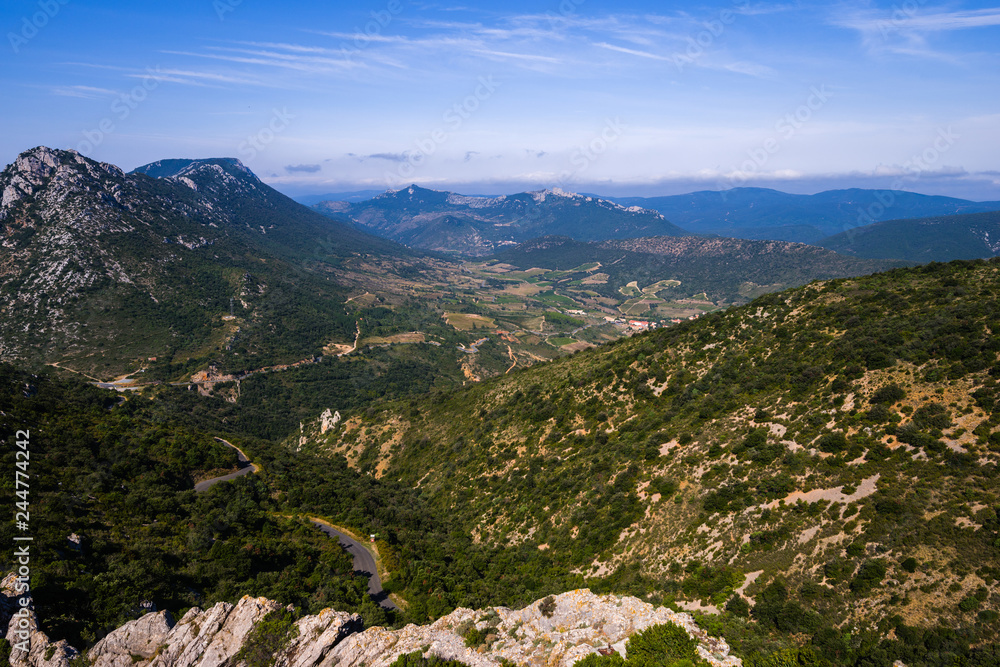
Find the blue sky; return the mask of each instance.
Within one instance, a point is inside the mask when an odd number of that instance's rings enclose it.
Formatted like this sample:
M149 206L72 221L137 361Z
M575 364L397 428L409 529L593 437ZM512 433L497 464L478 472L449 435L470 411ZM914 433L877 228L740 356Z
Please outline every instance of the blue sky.
M400 187L413 182L429 187L484 194L553 187L612 195L653 195L760 185L802 194L844 187L892 188L1000 201L1000 5L912 0L810 4L741 0L668 6L661 3L582 0L434 3L387 0L352 3L266 3L259 0L204 0L154 4L66 0L6 1L0 9L4 38L0 53L6 131L0 139L4 164L34 145L69 148L128 169L161 158L235 156L276 188L294 194Z

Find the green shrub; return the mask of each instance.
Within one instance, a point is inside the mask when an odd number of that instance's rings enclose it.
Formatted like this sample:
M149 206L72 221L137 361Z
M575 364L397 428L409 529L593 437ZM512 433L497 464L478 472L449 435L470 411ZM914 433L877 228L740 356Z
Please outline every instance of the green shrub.
M673 479L666 477L659 477L652 480L649 488L651 493L659 493L662 500L666 500L674 494L679 487L678 483Z
M725 610L734 615L743 618L748 618L750 614L750 604L739 594L732 596L726 605Z
M1000 617L1000 613L994 610L988 609L980 611L977 615L977 620L982 623L991 623L995 621Z
M817 448L821 451L831 453L839 453L847 449L849 445L845 435L841 432L824 434L817 442Z
M980 605L980 601L973 595L969 595L961 600L958 605L959 609L964 612L969 612L977 609Z
M951 427L952 423L949 412L945 406L939 403L931 403L918 408L913 415L913 421L919 428L931 430L941 430Z
M885 561L881 559L872 559L864 562L859 569L857 573L850 583L850 589L855 593L859 595L865 595L882 582L887 571L887 567Z
M467 667L466 663L455 660L446 660L432 655L424 658L423 652L418 650L408 654L400 655L391 665L391 667Z
M539 604L539 609L543 616L550 619L553 615L557 605L554 597L550 595L544 598Z
M691 598L710 599L715 603L720 604L731 595L732 591L744 581L744 575L739 571L724 565L716 567L704 565L696 565L690 570L691 574L685 578L682 584L682 591Z
M902 400L906 397L905 391L895 383L883 386L873 394L869 400L870 404L886 404L890 405Z
M659 667L672 664L681 660L697 661L696 640L690 637L684 629L672 623L650 626L645 630L630 637L626 645L627 663L630 667Z
M290 641L298 636L298 628L295 624L295 612L283 608L269 613L255 626L248 636L242 647L235 657L237 662L242 660L249 667L268 667L274 664L276 655L287 646Z
M480 630L473 626L462 635L466 646L472 648L480 646L486 643L487 637L491 628L487 628Z
M826 589L824 587L813 581L806 581L800 586L799 593L799 597L803 600L809 601L817 599L823 594Z
M868 421L875 423L883 423L890 420L891 413L888 408L881 404L875 404L865 414L864 418Z
M845 550L848 556L853 557L857 557L863 554L865 550L865 544L863 540L856 540L847 546Z
M744 667L801 667L820 663L812 648L806 648L791 648L765 654L758 651L751 652L743 661Z

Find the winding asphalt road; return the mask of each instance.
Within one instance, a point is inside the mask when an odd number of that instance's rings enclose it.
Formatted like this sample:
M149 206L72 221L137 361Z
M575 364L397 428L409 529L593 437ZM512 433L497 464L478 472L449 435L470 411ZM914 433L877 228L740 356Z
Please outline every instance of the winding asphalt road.
M319 519L310 517L310 521L322 531L332 538L338 539L340 546L350 553L353 557L354 572L369 577L368 593L377 604L387 609L398 610L398 606L389 598L387 593L383 590L374 557L362 544L334 528L329 524ZM220 482L228 481L247 474L259 472L259 467L255 464L251 463L246 455L237 447L224 439L216 437L216 440L233 448L238 452L239 470L229 474L209 479L196 484L194 488L195 492L203 492Z
M337 530L327 523L321 520L310 517L310 521L326 534L332 538L338 539L341 546L352 555L354 559L353 563L355 572L369 577L368 593L377 604L387 609L398 610L398 606L389 598L387 594L382 588L375 561L373 556L363 545L352 538Z
M209 479L196 484L194 488L194 492L204 492L217 483L231 480L250 473L255 473L259 471L259 467L255 464L251 463L246 455L237 447L231 443L221 438L216 437L215 440L235 449L238 453L238 465L240 469L235 472L222 476Z

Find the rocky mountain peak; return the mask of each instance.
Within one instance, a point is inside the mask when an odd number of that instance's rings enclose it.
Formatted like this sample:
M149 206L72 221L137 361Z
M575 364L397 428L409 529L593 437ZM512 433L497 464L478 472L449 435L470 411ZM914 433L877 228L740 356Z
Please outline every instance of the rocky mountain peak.
M568 198L579 198L583 196L573 192L564 190L559 187L552 187L554 188L538 191L534 191L530 193L538 202L544 202L546 198L550 196Z
M183 185L195 191L221 196L244 195L264 185L258 177L237 158L225 157L201 159L164 159L136 168L131 174L141 174L154 178L166 179Z
M0 220L6 219L13 207L21 201L34 198L51 185L63 188L67 186L82 186L86 180L102 180L108 177L124 177L124 172L114 165L96 162L85 157L74 150L51 149L42 145L21 153L0 175L0 190L2 194L0 201Z

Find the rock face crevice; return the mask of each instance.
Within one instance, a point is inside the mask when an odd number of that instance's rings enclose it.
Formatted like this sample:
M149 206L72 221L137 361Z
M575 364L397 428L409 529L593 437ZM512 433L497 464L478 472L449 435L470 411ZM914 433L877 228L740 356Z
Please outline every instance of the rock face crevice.
M484 610L458 609L426 626L409 625L397 631L379 627L365 629L359 615L328 609L299 619L289 642L272 659L276 667L387 667L401 655L419 651L424 655L457 660L474 667L493 667L505 659L520 665L571 667L577 660L608 647L624 655L628 637L655 624L675 623L698 641L698 654L715 667L743 667L739 658L730 655L725 640L708 637L689 615L654 606L632 597L593 594L585 588L540 600L518 611L500 607ZM269 599L246 596L236 604L221 602L206 610L191 608L176 624L168 611L150 613L111 632L85 654L90 667L238 667L244 663L236 658L257 625L270 613L285 607ZM78 652L63 641L52 643L39 628L31 612L31 652L12 651L11 664L15 667L70 667ZM3 581L3 598L0 602L0 628L14 644L19 620L10 615L16 610L12 575ZM467 647L464 637L473 628L480 630L485 643Z

